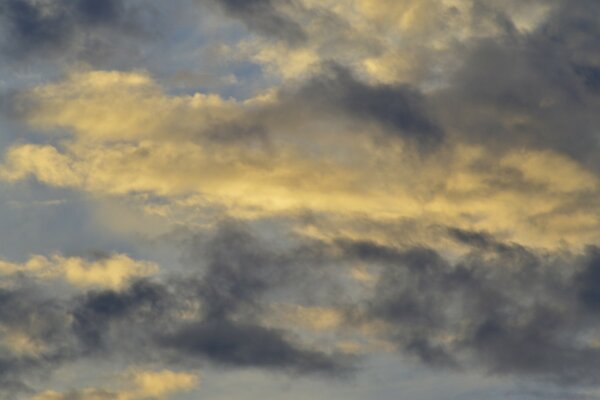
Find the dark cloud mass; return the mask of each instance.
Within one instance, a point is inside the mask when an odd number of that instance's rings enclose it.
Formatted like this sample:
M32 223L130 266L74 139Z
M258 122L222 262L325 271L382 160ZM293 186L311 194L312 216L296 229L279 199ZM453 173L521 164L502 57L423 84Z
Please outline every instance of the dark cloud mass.
M152 18L148 18L154 5L149 2L143 8L130 1L112 0L101 1L95 0L49 0L45 1L23 0L6 0L0 4L0 22L2 26L2 36L0 42L0 48L6 59L2 62L29 62L43 58L60 62L72 59L99 64L109 61L101 59L109 55L114 58L133 57L125 55L126 49L131 52L130 39L136 38L140 44L143 38L152 35L158 24L151 25Z
M60 302L44 295L29 284L23 287L11 289L1 289L0 294L0 318L4 336L8 333L27 335L34 347L22 349L5 344L0 350L0 399L11 399L21 393L33 391L32 380L46 376L55 366L67 361L76 359L77 350L69 332L68 321L68 312L66 306ZM39 349L35 344L39 344Z
M300 286L303 280L310 280L316 269L327 268L318 252L303 248L295 249L282 253L270 248L242 225L228 221L211 238L195 237L190 255L194 261L205 260L206 269L198 283L189 287L201 300L204 319L183 326L159 339L161 343L183 355L188 354L197 355L221 364L232 366L255 366L307 373L341 373L350 369L349 359L327 354L317 350L305 349L289 340L286 332L262 326L258 317L269 310L264 308L263 298L271 292L278 291L289 285Z
M421 149L433 149L444 140L444 132L428 111L426 98L419 90L408 85L382 84L371 85L358 79L348 69L336 64L325 64L323 68L323 72L309 80L295 93L291 95L292 102L297 103L299 107L308 106L319 112L326 111L333 114L340 112L352 119L381 125L391 137L400 137L417 144Z
M24 52L47 48L49 50L55 47L65 46L80 25L87 24L115 24L120 16L120 2L110 0L101 2L89 0L65 1L33 2L25 0L6 0L0 9L1 14L7 27L11 46Z
M35 374L49 374L53 368L79 360L124 358L142 363L160 360L174 366L186 365L197 367L208 361L230 368L266 368L274 371L305 374L345 375L353 370L353 357L310 348L296 342L293 333L263 325L260 317L269 311L262 299L266 294L280 289L281 284L292 284L291 277L310 273L313 266L295 271L307 257L294 258L295 249L288 254L275 253L239 224L228 222L211 234L192 238L191 255L207 254L206 262L193 258L197 271L190 275L173 277L162 283L138 280L122 290L92 290L80 295L69 296L61 301L49 299L43 291L37 294L32 282L25 282L30 289L0 292L0 319L4 328L26 333L45 346L41 354L19 355L7 348L0 353L0 394L10 396L28 389L28 378ZM310 257L311 262L323 264L323 259ZM195 305L200 305L202 312L197 315Z
M595 345L595 315L597 303L598 248L590 248L584 257L565 257L555 254L538 254L517 246L490 247L481 245L482 238L477 234L460 233L459 239L464 242L465 236L476 245L468 255L456 262L449 262L432 250L419 248L400 251L370 245L369 252L365 253L365 244L352 244L350 249L386 265L372 299L366 303L366 317L384 321L391 325L391 339L403 350L434 366L468 367L483 366L493 373L535 377L556 382L597 384L598 380L598 350Z
M285 332L263 327L259 325L234 323L227 320L209 320L183 327L173 334L163 337L160 343L181 353L208 359L221 365L241 367L263 367L283 371L318 374L329 373L335 374L343 372L349 367L342 358L336 359L321 352L302 348L295 345L285 338Z
M155 319L157 323L160 317L168 310L167 303L168 297L164 286L141 281L133 284L127 291L117 292L112 290L88 293L81 303L73 312L73 331L82 344L85 352L102 353L110 349L115 344L106 342L110 340L109 335L113 326L123 323L127 324L136 323L140 324L140 328ZM125 330L120 333L125 334Z
M228 15L240 20L251 30L267 36L282 39L292 44L297 44L306 40L306 35L299 23L282 12L276 5L286 5L290 6L294 3L286 0L211 0L220 5Z
M300 262L290 254L280 254L269 249L259 240L237 224L227 222L210 237L193 238L191 254L198 273L188 277L179 277L166 284L156 284L142 281L135 283L124 292L106 291L89 293L74 311L73 329L86 351L102 356L119 348L138 349L139 353L131 356L144 358L152 355L143 351L145 343L157 353L167 352L170 358L188 363L197 364L207 360L230 367L261 367L293 372L339 374L350 370L350 359L303 347L290 340L288 332L263 326L260 318L267 310L261 300L267 294L293 282L297 284L301 275L311 273L310 268L295 271ZM190 304L200 304L202 312L189 320L180 320L177 315L188 312ZM314 258L312 262L323 262Z
M500 149L517 145L551 149L566 153L575 158L598 167L595 155L598 150L597 109L599 105L598 92L598 43L600 39L600 31L596 22L600 15L599 3L591 1L577 1L575 6L573 2L561 2L550 14L547 20L531 33L525 34L510 30L499 38L476 41L465 53L465 62L451 81L451 86L447 92L441 91L440 106L446 118L444 122L449 128L478 142L489 143Z
M109 358L119 356L143 362L159 359L186 365L199 365L207 361L229 367L257 367L289 372L343 374L352 370L352 359L296 344L291 332L263 325L260 316L267 312L265 296L331 265L361 262L379 266L382 273L371 297L345 303L346 329L373 322L384 322L390 327L381 334L402 352L436 368L469 369L484 367L491 373L547 380L551 382L597 384L600 358L595 344L600 293L600 249L591 246L583 256L563 254L540 254L516 245L488 246L494 240L486 234L451 229L448 236L468 245L472 250L457 261L449 261L435 251L424 247L400 249L364 242L339 240L332 244L310 241L282 253L265 247L262 241L241 225L228 222L212 235L193 238L191 255L205 254L196 274L183 278L177 276L165 283L138 281L121 291L91 291L83 297L52 303L24 291L4 292L0 315L5 326L30 332L49 347L43 354L22 358L5 353L0 364L8 365L0 374L2 381L15 387L27 387L20 379L25 372L47 370L51 363L63 363L89 357ZM194 303L200 304L202 312L183 319L179 316L194 310Z

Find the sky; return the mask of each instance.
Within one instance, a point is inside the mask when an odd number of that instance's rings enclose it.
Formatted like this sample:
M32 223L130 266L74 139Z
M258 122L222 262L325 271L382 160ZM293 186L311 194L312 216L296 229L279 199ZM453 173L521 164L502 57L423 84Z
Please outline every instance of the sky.
M207 400L312 399L351 400L600 399L600 23L600 1L589 0L0 0L0 400Z

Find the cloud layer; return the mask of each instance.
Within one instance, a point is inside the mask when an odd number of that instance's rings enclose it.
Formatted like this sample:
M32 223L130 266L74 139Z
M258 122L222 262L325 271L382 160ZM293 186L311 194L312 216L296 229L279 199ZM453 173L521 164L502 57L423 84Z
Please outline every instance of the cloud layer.
M168 5L158 1L8 0L0 5L1 222L14 220L14 214L53 217L54 225L34 216L2 234L30 249L28 257L6 245L0 262L0 398L44 400L89 399L245 398L262 396L221 389L238 373L256 386L266 376L274 397L329 397L315 382L357 386L351 397L398 398L397 375L379 386L374 370L396 375L406 368L418 379L452 373L461 388L473 377L496 380L478 392L456 394L459 399L501 396L518 399L562 397L591 399L599 397L597 315L600 304L600 144L598 108L600 104L600 7L594 0L508 1L484 0L284 0L178 0ZM412 382L403 387L416 398L446 398L442 385L411 393ZM274 390L277 379L299 380L300 393ZM55 205L86 211L60 214ZM51 251L38 243L58 243Z

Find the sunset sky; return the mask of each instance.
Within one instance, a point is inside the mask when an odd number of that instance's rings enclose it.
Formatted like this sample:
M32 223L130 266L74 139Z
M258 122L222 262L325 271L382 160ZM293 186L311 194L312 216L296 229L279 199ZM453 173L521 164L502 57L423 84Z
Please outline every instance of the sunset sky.
M600 399L600 0L0 0L0 400L471 400Z

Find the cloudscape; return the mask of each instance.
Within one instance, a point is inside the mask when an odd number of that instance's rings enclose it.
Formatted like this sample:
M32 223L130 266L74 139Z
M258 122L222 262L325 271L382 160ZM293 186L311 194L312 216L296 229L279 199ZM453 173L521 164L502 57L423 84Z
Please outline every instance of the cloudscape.
M600 0L0 0L0 400L181 400L338 399L351 400L600 399Z

